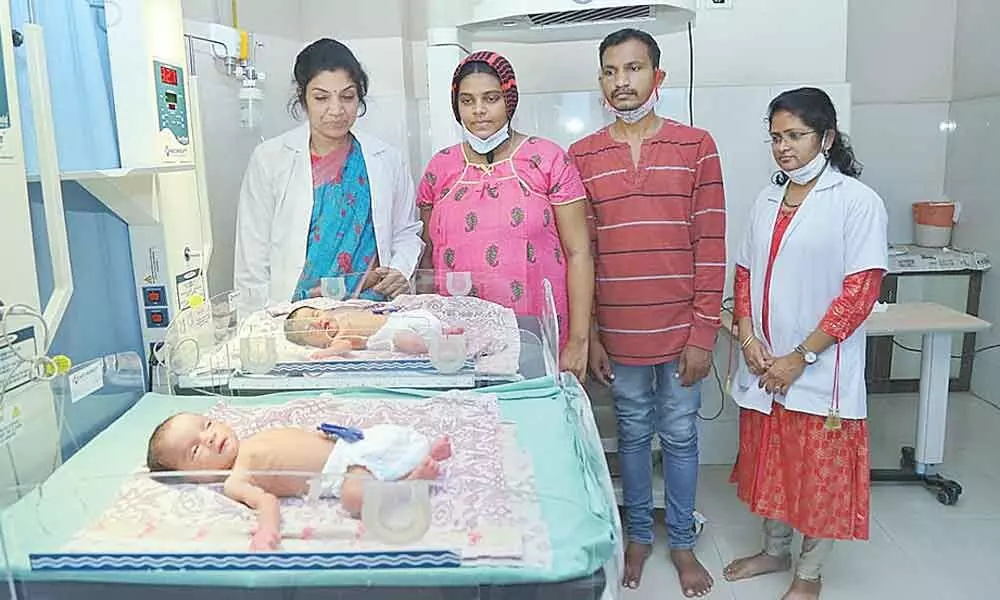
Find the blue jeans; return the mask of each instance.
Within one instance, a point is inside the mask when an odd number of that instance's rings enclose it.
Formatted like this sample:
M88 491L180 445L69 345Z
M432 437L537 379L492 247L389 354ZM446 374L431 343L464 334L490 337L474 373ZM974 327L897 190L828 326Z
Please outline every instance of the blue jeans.
M613 364L614 379L611 389L617 417L619 466L622 479L628 541L644 544L653 544L653 510L651 443L655 432L659 436L665 481L667 530L671 549L680 550L692 549L696 541L693 516L698 476L698 442L697 417L701 404L700 385L684 388L675 376L679 366L677 361L653 366L630 366Z

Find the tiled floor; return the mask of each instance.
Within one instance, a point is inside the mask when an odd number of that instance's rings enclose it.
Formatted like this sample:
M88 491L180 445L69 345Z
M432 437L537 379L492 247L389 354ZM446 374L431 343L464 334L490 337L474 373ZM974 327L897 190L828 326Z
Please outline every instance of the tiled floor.
M870 542L839 543L825 571L824 600L992 600L1000 598L1000 410L967 394L953 394L950 405L945 466L941 473L962 483L965 491L956 507L940 505L932 494L920 487L877 484L872 489L873 518ZM722 581L721 570L731 559L760 550L760 522L735 499L733 488L727 483L728 467L703 467L697 507L710 521L698 543L697 553L716 578L716 588L709 597L738 600L779 600L791 579L786 573L733 584ZM894 468L898 463L900 446L913 443L916 414L915 396L874 396L870 402L873 462L875 467ZM641 589L622 593L623 600L669 600L683 598L667 556L664 533L661 525L655 554L648 563Z

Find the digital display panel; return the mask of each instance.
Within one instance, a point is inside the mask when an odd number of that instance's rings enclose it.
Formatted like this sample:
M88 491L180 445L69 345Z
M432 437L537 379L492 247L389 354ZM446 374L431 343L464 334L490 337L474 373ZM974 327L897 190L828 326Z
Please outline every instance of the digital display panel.
M160 70L161 80L164 84L177 86L178 82L178 74L176 70L161 65Z

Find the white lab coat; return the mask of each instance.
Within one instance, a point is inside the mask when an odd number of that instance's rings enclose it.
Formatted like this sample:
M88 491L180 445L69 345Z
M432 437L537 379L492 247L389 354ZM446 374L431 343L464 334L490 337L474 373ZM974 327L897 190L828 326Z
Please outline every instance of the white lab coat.
M887 214L883 201L873 189L829 166L789 224L774 262L770 292L770 331L773 356L789 354L817 328L832 302L841 294L844 277L867 270L887 268ZM817 363L806 367L804 373L790 388L787 396L773 396L758 387L758 377L751 373L745 361L741 360L733 391L734 398L741 407L769 414L774 399L790 410L823 416L829 415L833 399L837 346L832 347L819 355ZM785 191L785 186L771 185L764 189L755 202L736 262L751 271L751 306L755 333L759 340L765 340L761 327L764 282L773 230ZM840 345L839 388L839 411L844 419L861 419L867 416L865 373L866 334L863 325Z
M269 299L274 302L288 301L292 297L304 266L308 233L314 200L311 169L310 129L308 123L262 143L253 152L242 183L237 216L234 277L236 291L261 290L266 286ZM400 153L377 138L358 132L353 132L362 149L371 189L373 222L380 265L398 270L409 278L418 264L424 247L421 237L422 226L415 203L415 188L409 171Z

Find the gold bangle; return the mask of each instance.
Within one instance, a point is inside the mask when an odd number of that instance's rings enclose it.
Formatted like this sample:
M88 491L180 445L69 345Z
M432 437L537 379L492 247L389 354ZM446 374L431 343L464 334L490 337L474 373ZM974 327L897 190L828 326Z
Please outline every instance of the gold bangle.
M746 337L741 344L741 348L744 349L748 348L750 344L754 341L755 338L753 334L751 334Z

